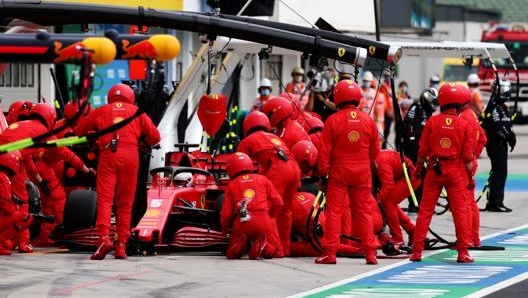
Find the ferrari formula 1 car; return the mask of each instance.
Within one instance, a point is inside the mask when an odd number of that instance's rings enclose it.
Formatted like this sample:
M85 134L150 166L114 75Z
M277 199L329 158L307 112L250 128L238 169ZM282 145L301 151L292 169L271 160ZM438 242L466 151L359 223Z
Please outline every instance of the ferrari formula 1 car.
M150 170L151 179L147 192L147 209L137 225L131 229L131 237L127 245L127 254L154 254L158 252L197 250L220 251L224 250L229 242L228 238L220 232L220 210L222 205L224 188L228 181L226 177L225 168L226 161L230 154L222 154L216 157L210 154L197 151L189 153L187 149L198 145L176 144L183 151L167 153L166 166ZM85 189L78 189L70 192L65 206L63 223L55 228L55 238L56 244L74 251L94 251L99 243L98 229L95 225L96 215L96 191ZM113 225L109 237L115 236L115 229Z

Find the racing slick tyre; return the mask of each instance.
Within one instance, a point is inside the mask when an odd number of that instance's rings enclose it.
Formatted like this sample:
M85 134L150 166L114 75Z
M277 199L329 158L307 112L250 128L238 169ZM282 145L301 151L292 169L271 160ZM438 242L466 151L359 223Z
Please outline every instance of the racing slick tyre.
M97 197L95 191L91 190L73 190L69 195L66 202L64 210L63 223L62 225L65 232L70 232L76 231L78 230L91 228L95 226L97 208L96 201Z

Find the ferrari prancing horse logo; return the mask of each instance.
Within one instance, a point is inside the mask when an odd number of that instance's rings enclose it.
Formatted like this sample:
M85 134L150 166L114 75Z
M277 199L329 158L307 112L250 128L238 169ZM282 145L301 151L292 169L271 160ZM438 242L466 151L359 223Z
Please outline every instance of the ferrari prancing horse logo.
M338 55L339 57L343 57L345 55L346 51L344 48L338 48Z
M369 46L368 50L370 55L373 55L375 53L376 49L376 47L374 46Z
M353 119L355 119L357 117L357 113L354 111L353 110L350 114Z
M445 121L446 125L451 125L452 123L452 118L446 118Z

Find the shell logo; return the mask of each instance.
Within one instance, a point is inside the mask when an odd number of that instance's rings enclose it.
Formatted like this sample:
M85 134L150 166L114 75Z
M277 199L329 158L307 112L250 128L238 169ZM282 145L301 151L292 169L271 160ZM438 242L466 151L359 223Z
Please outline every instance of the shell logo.
M115 119L114 117L113 123L115 124L120 122L124 120L123 119L122 117L116 117Z
M353 110L350 114L350 116L354 119L356 119L357 115L358 114L354 111Z
M448 125L448 126L452 124L452 118L446 118L445 121L446 125Z
M255 195L255 191L252 189L246 189L243 194L243 197L249 200L252 200L253 199Z
M281 139L276 138L272 138L271 141L274 145L279 146L282 144L280 140Z
M349 141L354 143L358 141L360 136L358 132L356 131L351 131L350 133L349 131L348 137Z
M442 138L440 141L440 147L443 148L450 148L451 144L451 140L448 138Z

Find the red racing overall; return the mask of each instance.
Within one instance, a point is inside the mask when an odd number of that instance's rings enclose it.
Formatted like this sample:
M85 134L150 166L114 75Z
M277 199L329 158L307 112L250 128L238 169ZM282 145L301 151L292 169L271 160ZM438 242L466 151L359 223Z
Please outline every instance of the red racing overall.
M418 173L424 159L429 161L425 178L422 199L416 223L413 245L413 255L410 260L420 261L425 241L435 207L443 187L446 189L454 221L459 259L464 262L461 258L469 257L468 249L469 235L467 220L467 211L466 192L468 185L468 175L464 164L471 164L474 158L473 154L476 142L475 133L472 127L466 120L459 117L454 109L447 109L440 114L433 116L427 121L420 139L417 166ZM439 164L441 172L437 173L435 162Z
M38 120L32 119L12 123L0 136L0 145L28 138L31 138L45 133L49 130ZM28 215L28 195L26 189L25 180L28 180L28 176L25 169L25 165L32 160L32 156L34 149L22 149L20 152L24 161L24 165L20 171L20 172L11 178L11 193L22 200L23 204L18 207L18 211ZM20 252L33 252L29 245L30 239L29 230L26 229L19 231L15 237L15 242L14 244L18 246Z
M470 246L478 247L481 245L480 240L480 211L475 198L475 186L474 173L476 173L478 166L478 162L477 160L480 156L487 142L487 138L485 132L478 122L477 116L470 105L466 105L460 113L460 117L467 120L470 124L471 129L476 132L476 136L477 140L474 154L472 175L467 192L468 197L467 200L469 210L468 211L468 229L470 232Z
M96 225L99 230L101 244L104 249L93 254L91 259L102 259L113 248L108 239L113 202L115 197L116 204L117 220L116 224L117 234L116 258L125 258L124 249L126 242L130 235L130 230L132 206L135 194L139 162L138 145L141 140L148 145L152 146L160 142L160 133L149 117L143 113L123 127L112 133L100 136L98 145L100 154L98 162L96 183L97 201L97 218ZM77 135L83 135L91 131L99 131L130 117L138 110L137 106L133 105L134 95L130 87L122 84L117 84L109 90L108 104L98 108L81 120L78 126L74 130ZM115 88L123 88L115 93Z
M411 239L414 231L414 225L406 214L400 209L399 204L410 195L410 191L404 176L400 154L392 150L381 150L376 160L377 173L381 183L381 189L377 195L377 199L380 203L383 209L383 213L391 234L391 242L396 245L402 245L404 242L401 227L405 230ZM420 180L415 177L414 173L415 169L410 160L405 157L405 162L409 170L409 177L414 190L420 185Z
M263 131L257 131L252 133L241 141L237 147L237 151L245 153L259 164L259 171L271 181L281 196L284 204L277 218L277 225L282 245L282 250L278 254L289 255L290 247L290 236L292 228L292 203L295 195L300 184L300 170L289 149L279 137L273 134Z
M325 212L326 218L326 229L322 243L324 251L321 258L326 257L330 260L334 260L339 244L341 229L342 218L345 208L349 208L353 219L357 226L361 240L361 244L369 264L378 263L375 259L377 243L372 228L371 204L370 200L371 192L371 169L380 149L377 129L373 120L366 114L353 105L343 107L336 113L332 115L326 120L321 139L318 162L319 172L322 177L328 176L327 207ZM323 259L321 263L326 263Z
M229 259L241 258L251 241L255 246L258 241L264 241L267 243L264 251L261 256L265 258L270 258L274 256L278 247L280 247L280 240L273 219L276 218L283 205L281 197L269 179L262 175L246 173L238 176L231 180L226 188L224 200L221 212L221 223L222 229L226 234L231 228L230 244L225 255ZM254 251L263 248L259 247L260 248L250 249L250 259L255 259L259 257L259 251ZM241 217L240 210L243 203L245 204L247 217Z

